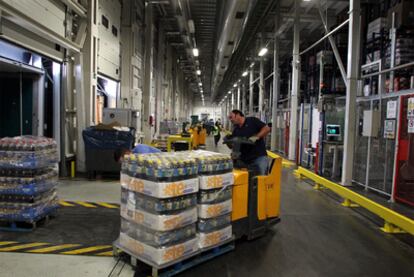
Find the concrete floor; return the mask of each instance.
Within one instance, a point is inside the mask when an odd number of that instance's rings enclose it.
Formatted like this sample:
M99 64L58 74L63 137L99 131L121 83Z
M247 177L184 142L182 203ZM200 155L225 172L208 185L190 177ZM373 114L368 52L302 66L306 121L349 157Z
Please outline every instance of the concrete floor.
M180 276L239 276L385 276L414 277L414 250L391 235L384 234L370 221L351 210L343 207L335 200L323 193L314 191L310 185L293 178L290 171L284 170L282 187L281 208L281 223L276 225L268 235L251 242L239 241L236 245L236 250L184 273ZM121 262L117 264L114 258L105 257L22 254L18 253L0 253L0 276L11 276L15 277L26 276L135 276L130 266ZM75 181L63 180L59 188L60 198L66 200L101 201L119 203L120 188L118 181L93 181L81 180ZM212 139L209 137L207 149L212 151L229 152L227 148L221 144L216 150L212 144Z

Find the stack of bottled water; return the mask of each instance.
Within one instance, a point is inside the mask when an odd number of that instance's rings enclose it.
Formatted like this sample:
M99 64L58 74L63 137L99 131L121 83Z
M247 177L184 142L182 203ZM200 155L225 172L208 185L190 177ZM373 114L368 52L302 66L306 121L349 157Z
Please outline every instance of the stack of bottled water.
M58 205L56 190L58 175L57 165L58 159L57 144L53 139L31 136L19 136L21 137L7 138L0 139L0 220L14 222L22 221L27 222L33 222L44 217L57 209Z
M153 153L151 154L131 154L125 156L122 164L121 181L122 190L121 195L121 230L119 240L120 245L133 253L142 260L152 264L161 265L172 262L189 255L197 251L196 225L197 217L198 168L195 159L189 157L180 153Z
M199 240L198 244L200 249L209 248L226 241L232 238L231 216L232 206L232 186L234 182L232 170L233 166L230 156L218 153L200 150L202 151L191 151L188 156L194 157L198 163L199 173L199 183L200 189L198 195L198 212L197 235Z

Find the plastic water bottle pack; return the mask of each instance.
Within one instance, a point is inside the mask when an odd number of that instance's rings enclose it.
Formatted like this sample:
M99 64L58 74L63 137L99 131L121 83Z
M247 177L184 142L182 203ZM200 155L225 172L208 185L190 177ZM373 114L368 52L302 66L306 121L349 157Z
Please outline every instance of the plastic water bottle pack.
M233 163L230 155L213 152L202 150L195 151L187 151L181 152L195 159L198 165L198 173L201 175L212 175L230 172L233 170Z
M11 221L22 221L33 222L55 211L58 206L58 200L56 190L58 175L57 163L58 159L57 144L53 139L43 137L27 136L19 136L21 137L7 138L0 139L0 220Z
M57 163L58 159L57 144L53 139L41 137L29 136L20 136L11 138L7 137L0 140L0 168L15 168L34 169L49 166Z
M121 232L125 233L130 237L141 242L157 248L161 247L170 246L180 242L195 238L196 234L196 224L191 224L173 231L157 231L147 228L143 226L129 221L121 218Z
M144 210L153 213L163 213L163 214L174 211L187 209L193 207L197 204L197 194L192 194L186 195L170 198L161 199L148 196L142 194L137 192L129 191L126 189L122 188L121 195L121 203L126 205L130 196L132 193L134 198L135 204L135 209Z
M46 191L56 187L57 182L58 178L58 172L56 168L49 168L47 169L38 171L39 175L34 174L27 172L24 175L22 170L21 172L23 176L16 177L17 173L14 171L9 171L7 175L0 171L0 195L35 195Z
M152 153L150 154L133 154L125 155L122 167L122 173L128 174L129 176L154 181L173 181L187 179L197 177L198 169L195 159L189 157L181 153Z

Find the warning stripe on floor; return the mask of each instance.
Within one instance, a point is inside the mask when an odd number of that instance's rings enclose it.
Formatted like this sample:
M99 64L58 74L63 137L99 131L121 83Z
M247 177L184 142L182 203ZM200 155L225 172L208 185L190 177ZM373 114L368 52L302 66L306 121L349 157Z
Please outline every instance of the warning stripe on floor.
M76 201L72 201L60 200L59 203L60 206L65 207L76 207L95 208L102 208L115 209L119 209L119 204L102 202L96 202Z
M113 256L112 245L98 245L92 246L77 244L56 244L40 242L26 242L4 241L0 241L0 252L24 253L39 254L51 254L74 255L80 255L97 256L104 257Z

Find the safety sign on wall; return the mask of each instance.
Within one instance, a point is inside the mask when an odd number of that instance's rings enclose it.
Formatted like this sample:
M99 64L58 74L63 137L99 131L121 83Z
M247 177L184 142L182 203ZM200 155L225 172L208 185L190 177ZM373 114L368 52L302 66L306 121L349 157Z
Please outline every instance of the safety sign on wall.
M387 104L387 119L395 119L397 116L397 101L388 101Z
M384 127L384 138L389 139L394 139L395 137L395 120L385 120Z
M408 121L408 133L414 133L414 118L409 118Z
M407 117L410 118L414 118L414 98L410 98L408 99L407 112Z

